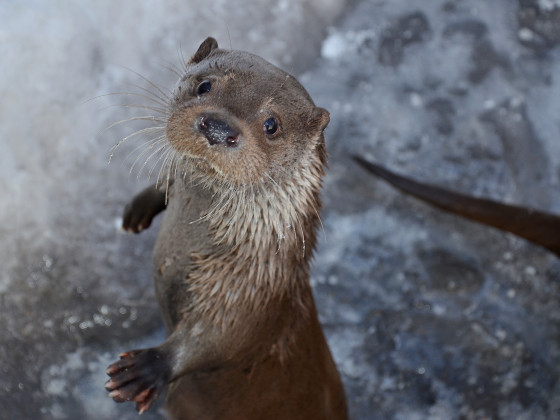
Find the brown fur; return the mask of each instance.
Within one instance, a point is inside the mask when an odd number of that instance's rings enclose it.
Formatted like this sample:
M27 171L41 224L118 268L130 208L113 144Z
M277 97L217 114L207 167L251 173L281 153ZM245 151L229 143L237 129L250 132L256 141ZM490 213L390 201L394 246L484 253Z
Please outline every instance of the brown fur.
M392 172L380 166L367 161L359 157L353 158L370 172L384 179L399 189L420 199L434 206L474 221L488 225L519 236L547 249L556 255L560 257L560 217L534 209L505 204L486 199L472 197L454 192L435 186L425 184Z
M166 407L172 419L346 419L346 406L342 385L318 321L309 280L309 265L315 245L320 203L319 194L326 159L323 132L329 120L328 112L315 106L307 93L295 79L258 57L244 52L219 50L215 40L208 38L187 65L186 73L177 86L167 114L166 135L171 146L168 179L159 194L142 193L125 212L125 230L139 231L148 225L165 198L168 202L154 252L154 271L156 290L169 337L159 347L125 353L107 370L111 378L106 386L116 401L133 400L141 413L153 404L165 384L170 382ZM237 146L211 143L201 127L206 118L219 121L220 133L226 129ZM263 125L271 117L279 122L278 132L265 135ZM212 83L209 93L196 95L197 86L206 79ZM153 197L158 203L154 204L144 197Z

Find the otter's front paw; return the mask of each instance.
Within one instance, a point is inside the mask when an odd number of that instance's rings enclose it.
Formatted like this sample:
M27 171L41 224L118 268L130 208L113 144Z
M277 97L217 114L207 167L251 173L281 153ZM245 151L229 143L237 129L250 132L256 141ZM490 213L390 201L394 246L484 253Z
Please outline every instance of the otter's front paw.
M120 360L109 366L106 372L111 378L104 386L110 392L109 396L117 402L132 401L136 402L136 409L141 414L153 406L164 387L166 386L169 380L171 371L167 358L158 349L147 349L143 350L134 350L120 354Z
M123 215L123 220L122 229L128 232L139 233L150 226L155 216L166 208L166 194L152 187L148 188L139 194L128 204L125 207Z

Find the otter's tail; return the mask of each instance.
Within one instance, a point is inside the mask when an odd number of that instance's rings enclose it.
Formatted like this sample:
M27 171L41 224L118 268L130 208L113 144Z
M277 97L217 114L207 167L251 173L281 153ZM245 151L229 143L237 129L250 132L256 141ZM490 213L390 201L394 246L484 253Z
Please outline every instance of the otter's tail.
M472 197L435 186L421 183L409 178L394 173L380 166L367 161L360 157L354 156L355 160L368 171L382 178L397 188L434 206L474 221L488 225L514 234L528 240L545 248L560 257L560 217L552 214L542 212L534 209L505 204L486 199Z

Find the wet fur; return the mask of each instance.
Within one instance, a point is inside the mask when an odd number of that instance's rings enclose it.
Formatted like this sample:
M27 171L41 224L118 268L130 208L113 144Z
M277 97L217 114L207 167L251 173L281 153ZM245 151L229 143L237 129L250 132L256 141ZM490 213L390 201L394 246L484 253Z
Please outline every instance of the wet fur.
M401 190L441 209L474 221L506 231L528 240L547 249L551 252L560 257L560 217L534 209L505 204L486 199L473 197L455 192L439 187L419 182L407 177L392 172L387 169L356 156L355 160L368 171L380 177Z
M309 280L309 266L315 244L320 204L319 195L326 159L323 131L329 120L328 112L315 106L309 96L295 79L260 58L244 52L219 50L215 40L208 38L191 59L165 110L165 135L157 139L167 174L159 184L138 195L126 209L123 228L137 233L147 227L157 212L166 209L154 252L154 273L156 289L168 336L159 347L123 353L121 359L108 368L109 380L106 387L116 401L135 401L140 412L151 408L165 384L169 383L166 408L172 419L346 419L346 406L342 385L318 321ZM197 127L197 119L206 112L221 118L241 133L239 149L229 149L222 145L210 146ZM280 132L269 139L263 135L263 121L271 115L280 120ZM212 96L197 98L193 91L201 80L212 79Z

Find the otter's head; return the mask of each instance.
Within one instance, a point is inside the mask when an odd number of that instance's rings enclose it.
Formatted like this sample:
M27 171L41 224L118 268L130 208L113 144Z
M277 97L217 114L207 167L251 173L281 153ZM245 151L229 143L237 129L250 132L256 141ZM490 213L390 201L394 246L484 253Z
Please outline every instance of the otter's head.
M215 180L238 186L261 183L268 178L277 182L289 178L296 171L305 171L310 165L321 171L326 159L323 132L329 121L329 113L325 110L315 106L305 89L291 76L259 57L245 52L219 49L216 40L208 37L186 65L186 72L179 82L174 92L166 129L169 142L179 157L183 158L195 174L202 175L210 181Z

